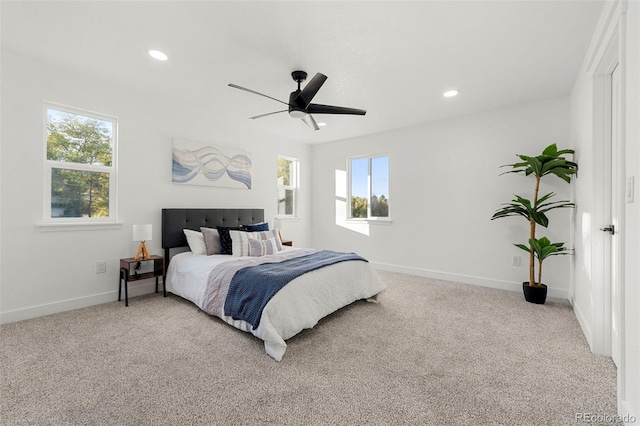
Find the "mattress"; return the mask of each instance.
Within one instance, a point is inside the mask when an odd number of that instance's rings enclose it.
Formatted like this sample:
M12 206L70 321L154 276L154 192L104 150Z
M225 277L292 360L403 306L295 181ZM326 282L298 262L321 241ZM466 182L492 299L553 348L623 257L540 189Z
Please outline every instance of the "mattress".
M212 292L208 286L216 286L215 277L220 268L215 268L226 262L246 262L247 266L262 262L277 262L290 258L307 254L316 251L312 249L296 248L287 248L277 254L264 256L260 259L225 255L195 255L188 251L172 256L167 273L167 290L192 302L202 310L221 319L234 327L249 333L263 340L266 353L279 362L286 351L286 340L305 329L314 327L319 320L345 306L362 299L374 302L386 286L368 262L358 261L342 262L309 272L293 280L276 293L264 308L258 327L254 329L247 322L226 316L222 310L211 308L209 303L205 303L205 294Z

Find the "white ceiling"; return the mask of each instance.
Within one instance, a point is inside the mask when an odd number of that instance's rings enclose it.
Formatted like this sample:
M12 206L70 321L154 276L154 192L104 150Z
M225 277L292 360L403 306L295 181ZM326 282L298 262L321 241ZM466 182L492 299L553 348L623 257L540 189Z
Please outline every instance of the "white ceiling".
M460 115L480 112L569 94L580 67L604 2L600 1L357 1L353 2L305 1L224 1L58 2L1 2L2 48L28 55L140 90L164 93L169 98L211 113L214 120L241 126L255 126L258 130L311 144L370 134ZM329 77L312 102L367 109L367 116L316 115L315 119L328 125L316 132L284 113L253 121L246 117L283 109L279 102L227 87L231 82L285 101L296 86L289 73L297 68L309 72L309 79L318 71ZM149 57L146 52L153 47L170 55L164 64ZM459 97L446 99L441 94L450 87L460 89Z

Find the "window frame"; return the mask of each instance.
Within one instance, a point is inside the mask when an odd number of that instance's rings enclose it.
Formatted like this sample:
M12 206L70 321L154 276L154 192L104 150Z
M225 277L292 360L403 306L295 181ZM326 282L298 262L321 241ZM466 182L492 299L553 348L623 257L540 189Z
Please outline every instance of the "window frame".
M372 177L371 168L373 159L385 157L388 159L389 168L388 177L389 185L388 192L390 193L390 172L391 156L387 153L381 153L381 154L352 156L347 157L347 200L346 204L347 210L347 221L362 222L391 222L391 203L388 204L388 215L385 217L375 216L371 216L371 206ZM361 160L366 158L368 167L367 172L367 217L365 218L353 217L351 204L352 194L352 167L351 165L353 160ZM387 200L390 200L390 194L387 194Z
M298 203L300 183L300 161L296 158L279 154L277 155L276 168L277 193L278 195L276 209L276 219L298 219ZM279 183L278 168L278 160L282 159L293 162L293 176L292 180L294 185L282 185ZM289 190L293 191L293 214L279 214L279 204L280 203L279 196L280 190Z
M44 102L43 107L43 189L43 221L37 225L54 227L67 225L72 226L76 225L81 226L112 225L119 224L118 219L117 179L118 149L118 121L116 117L105 114L51 102ZM78 115L94 119L112 122L113 127L112 134L112 157L110 166L98 165L51 160L47 159L48 137L48 113L50 109L66 113ZM53 169L84 171L103 173L109 173L109 217L67 217L57 218L51 217L51 177Z

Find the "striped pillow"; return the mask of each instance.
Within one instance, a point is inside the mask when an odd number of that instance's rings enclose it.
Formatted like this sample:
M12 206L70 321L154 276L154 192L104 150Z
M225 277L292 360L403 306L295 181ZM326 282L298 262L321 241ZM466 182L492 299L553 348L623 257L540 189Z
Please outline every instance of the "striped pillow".
M262 240L275 239L275 243L278 251L283 249L281 241L279 237L278 230L273 230L258 232L252 232L247 234L248 238L251 239Z
M260 240L249 238L249 256L257 257L275 253L278 251L277 244L277 238L270 238L266 240Z
M264 231L258 232L248 232L233 230L229 231L232 242L232 256L250 256L249 251L249 241L250 239L262 241L274 238L276 246L278 251L282 250L282 245L277 230Z
M249 232L233 230L229 232L232 242L232 256L249 256Z

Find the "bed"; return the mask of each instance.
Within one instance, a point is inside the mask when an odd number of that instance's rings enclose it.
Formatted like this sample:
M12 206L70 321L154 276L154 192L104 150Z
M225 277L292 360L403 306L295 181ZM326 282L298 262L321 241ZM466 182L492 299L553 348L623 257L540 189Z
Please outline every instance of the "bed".
M231 233L236 237L233 242L237 255L221 254L195 254L189 248L184 230L200 232L202 228L214 229L219 226L231 228L264 222L264 213L262 209L162 209L162 245L167 261L166 290L190 301L204 311L219 318L236 328L249 333L263 340L266 353L277 361L281 361L286 349L286 340L305 329L314 327L320 319L358 300L376 301L378 296L386 287L376 272L366 260L354 254L329 252L306 248L278 247L282 250L265 250L265 245L278 243L271 237L261 243L262 255L238 256L245 248L238 249L241 240L246 240L246 233ZM245 297L243 292L262 287L287 264L296 264L300 267L308 267L316 262L319 266L315 269L301 273L261 302L263 306L258 310L244 306L245 300L261 298L256 296ZM259 269L269 269L269 278L248 278L248 272L257 273ZM254 246L259 244L249 241ZM259 238L252 234L251 238Z

